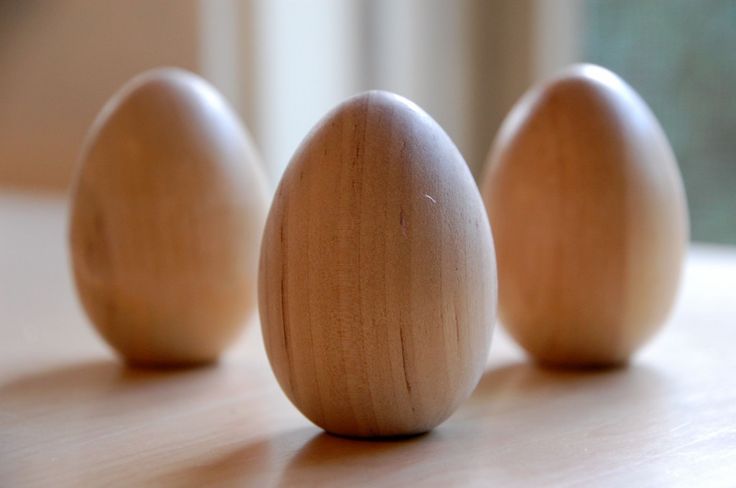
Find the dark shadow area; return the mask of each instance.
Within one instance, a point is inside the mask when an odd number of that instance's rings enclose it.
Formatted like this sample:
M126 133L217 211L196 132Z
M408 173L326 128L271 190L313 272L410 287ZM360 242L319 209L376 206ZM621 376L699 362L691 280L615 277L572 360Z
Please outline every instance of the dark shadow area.
M450 425L456 422L471 430L475 424L478 439L472 443L481 445L489 465L511 477L549 484L563 483L581 469L599 476L619 476L625 465L624 460L633 458L643 460L638 469L647 470L645 461L671 433L667 412L666 391L669 386L668 378L654 368L641 364L605 369L552 369L525 362L518 362L486 371L472 396L450 420Z
M292 430L269 438L253 440L229 447L224 452L199 461L184 469L167 473L157 480L161 486L193 487L210 486L274 486L290 456L313 437L318 430L311 427Z
M519 362L488 370L484 373L471 398L475 400L488 401L490 406L493 402L494 397L506 397L512 395L517 403L522 403L539 395L552 394L557 397L583 392L587 395L593 395L597 392L617 391L628 396L640 397L643 395L649 397L653 392L666 386L664 380L656 370L644 365L625 365L609 368L551 368L528 362Z
M381 475L389 475L398 485L405 485L397 477L400 471L412 471L413 459L421 458L431 453L432 448L443 438L440 434L433 432L408 437L392 438L352 439L321 432L304 443L293 456L285 467L277 486L319 486L324 484L363 485L380 484ZM407 486L411 486L413 480L406 478Z
M130 367L112 358L108 360L98 360L50 369L26 375L0 386L0 404L4 413L23 412L24 417L36 411L43 412L51 409L73 412L75 408L102 409L107 413L124 413L129 406L139 409L163 406L184 395L196 395L198 389L203 389L207 380L215 373L216 368L211 366L181 369L144 369ZM187 383L186 389L175 387ZM158 389L154 394L151 389L154 385Z
M638 405L648 410L657 401L658 393L667 387L666 379L657 371L645 365L634 365L611 368L585 369L554 369L527 362L519 362L491 369L485 372L471 397L456 415L460 417L497 415L522 410L544 408L540 403L551 405L565 405L581 414L595 414L595 410L619 404L628 408ZM548 415L555 415L554 409Z
M214 486L224 484L242 486L262 486L267 483L269 458L271 452L269 440L261 440L230 449L226 454L203 460L185 469L167 473L159 479L157 485L164 486L191 487Z
M397 460L422 450L435 442L430 438L441 438L436 432L405 437L353 439L327 433L316 427L305 427L287 431L265 438L230 447L223 453L193 464L185 469L168 473L159 479L163 485L191 487L223 485L231 486L318 486L340 482L357 481L369 482L371 478L364 476L374 470L381 470L385 464L394 465Z
M155 478L163 486L190 486L231 485L259 486L386 485L451 484L469 475L540 485L557 484L576 477L580 470L617 479L629 459L637 459L636 470L649 470L646 458L657 455L658 448L671 434L666 405L668 378L646 364L607 370L552 370L521 362L490 369L484 374L475 392L448 421L428 434L396 439L350 439L325 433L314 427L286 428L274 425L264 430L275 434L249 439L246 429L242 442L216 445L191 457L188 465ZM201 405L208 405L219 381L222 368L214 367L179 370L153 370L131 369L111 359L85 363L31 374L0 387L0 411L8 418L59 415L59 421L86 421L89 415L117 417L124 421L129 415L150 418L166 418L172 405L199 397Z
M667 386L667 379L651 368L639 365L612 369L565 370L545 369L530 363L520 362L492 369L485 373L473 395L451 419L428 434L400 439L356 440L320 433L305 442L293 455L283 469L277 486L364 485L416 485L425 482L442 485L455 483L466 474L526 483L563 483L586 465L590 471L617 476L622 465L615 463L616 456L646 457L669 430L659 395ZM636 436L636 443L627 440Z

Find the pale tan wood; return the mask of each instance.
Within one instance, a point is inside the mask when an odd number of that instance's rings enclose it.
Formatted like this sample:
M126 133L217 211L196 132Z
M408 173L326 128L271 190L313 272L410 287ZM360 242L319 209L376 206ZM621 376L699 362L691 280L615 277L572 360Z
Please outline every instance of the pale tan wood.
M172 69L157 69L138 76L123 87L103 109L88 134L72 194L70 245L74 274L82 303L101 335L129 362L150 365L186 365L214 360L235 337L254 308L258 252L266 208L266 191L258 157L236 115L209 84L189 72Z
M344 102L319 122L294 155L277 190L264 232L259 273L259 302L265 345L276 376L288 397L311 420L330 432L353 436L393 436L425 432L445 420L470 393L480 377L487 355L496 309L496 273L490 229L481 198L463 158L445 132L417 106L397 95L376 91L358 95Z
M258 327L252 327L217 366L176 372L138 372L125 368L94 334L76 303L65 251L66 201L0 193L0 487L252 486L257 487L296 486L466 486L727 487L736 480L736 357L733 353L736 279L736 249L695 246L689 254L679 299L667 326L626 368L600 373L542 371L532 366L500 328L496 330L489 360L478 388L450 419L427 435L396 442L353 441L324 434L290 405L271 374Z
M688 239L688 217L681 178L671 149L655 117L634 91L612 72L592 65L577 65L532 88L516 105L507 118L492 148L482 190L496 239L499 273L499 315L508 330L536 360L556 365L591 366L618 364L624 361L662 326L673 303Z

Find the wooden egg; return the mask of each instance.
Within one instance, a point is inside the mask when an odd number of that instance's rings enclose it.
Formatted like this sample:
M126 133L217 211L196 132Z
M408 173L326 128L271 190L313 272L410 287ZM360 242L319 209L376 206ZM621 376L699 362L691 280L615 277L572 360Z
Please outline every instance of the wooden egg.
M688 215L681 177L669 143L654 116L632 88L610 71L591 65L577 65L531 89L514 107L503 124L492 149L482 191L495 235L499 272L499 316L506 328L532 356L542 363L566 366L600 366L621 364L663 324L674 301L688 238Z
M373 91L349 99L326 116L307 137L290 162L273 201L263 238L259 275L259 305L265 345L274 373L287 396L306 417L329 432L350 436L396 436L426 432L445 420L473 390L483 371L489 347L496 306L496 276L492 237L480 195L464 160L451 140L432 118L408 100L389 93Z
M70 234L71 259L79 297L90 319L107 342L130 363L141 365L188 365L213 361L238 333L255 304L258 250L267 208L266 193L259 160L237 116L211 86L193 74L178 69L159 69L142 74L125 85L103 108L88 133L72 192Z

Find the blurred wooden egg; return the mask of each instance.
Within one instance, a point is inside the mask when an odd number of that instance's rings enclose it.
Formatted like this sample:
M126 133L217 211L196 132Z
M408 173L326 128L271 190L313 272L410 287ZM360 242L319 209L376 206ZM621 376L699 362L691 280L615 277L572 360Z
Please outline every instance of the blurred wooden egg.
M577 65L531 89L515 106L506 119L492 148L482 189L495 237L499 271L499 312L501 322L532 356L542 363L571 366L602 366L622 363L663 324L674 301L688 238L688 215L680 173L668 141L653 114L631 87L610 71L591 65Z
M423 433L444 421L473 390L483 372L495 319L496 299L496 276L492 237L480 194L464 161L454 144L432 118L408 100L386 92L369 92L349 99L326 116L307 137L292 159L276 193L264 231L259 276L259 307L266 349L275 375L286 394L305 416L329 432L351 436L393 436Z
M105 105L88 133L73 189L71 206L70 243L74 275L81 302L93 324L110 345L130 363L142 365L187 365L213 361L234 338L254 307L259 242L267 208L266 193L258 156L239 120L216 90L197 76L178 69L160 69L142 74L129 82Z

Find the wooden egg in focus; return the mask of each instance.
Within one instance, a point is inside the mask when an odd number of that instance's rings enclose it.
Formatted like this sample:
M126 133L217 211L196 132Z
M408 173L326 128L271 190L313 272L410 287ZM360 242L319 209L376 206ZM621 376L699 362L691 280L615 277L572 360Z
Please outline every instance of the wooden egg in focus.
M70 246L75 281L83 307L101 335L126 361L139 365L188 365L213 361L236 336L255 306L258 249L267 208L266 191L258 157L239 120L216 90L196 75L177 69L159 69L142 74L130 81L105 105L88 133L71 199Z
M292 159L277 190L264 231L259 274L259 307L266 349L276 377L288 397L305 416L329 432L351 436L395 436L426 432L445 420L472 391L484 371L496 310L496 276L492 237L480 194L462 157L446 133L428 115L408 100L386 92L369 92L349 99L326 116L309 134Z
M631 87L610 71L594 65L577 65L530 90L514 107L503 124L491 152L482 191L494 232L499 272L499 313L502 324L537 361L553 365L574 366L603 366L623 363L665 322L674 300L688 241L688 216L682 181L671 147L653 114Z

